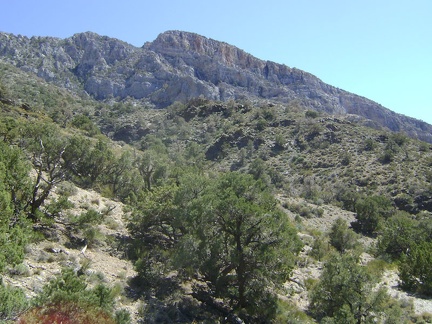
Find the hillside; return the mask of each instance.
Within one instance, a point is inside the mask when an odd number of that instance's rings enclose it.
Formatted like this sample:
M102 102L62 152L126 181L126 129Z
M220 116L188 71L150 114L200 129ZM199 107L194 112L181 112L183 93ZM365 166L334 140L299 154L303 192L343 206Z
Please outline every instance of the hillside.
M234 46L191 33L176 31L169 31L159 35L153 42L146 43L143 47L137 48L119 40L89 32L78 34L66 39L58 39L50 37L36 37L28 38L4 33L0 33L0 60L14 65L27 72L32 73L50 82L80 94L88 94L98 100L113 100L118 101L131 98L154 107L166 107L177 101L184 102L200 96L210 100L223 101L242 99L273 101L286 104L295 101L305 108L338 115L354 114L365 118L365 123L375 127L384 127L394 131L402 131L415 138L432 142L432 126L419 120L397 114L372 101L326 84L311 74L301 70L272 62L260 60Z
M299 98L300 88L291 88L292 99L256 96L249 92L259 73L260 61L234 47L192 34L169 32L138 49L116 40L88 33L65 40L46 38L23 39L5 34L16 48L15 53L0 43L1 53L10 53L0 64L0 256L0 320L22 323L55 318L69 324L74 316L83 322L130 323L347 323L431 323L432 223L432 144L381 127L357 115L313 105L308 96ZM209 98L192 95L163 103L165 109L155 107L162 94L139 97L86 96L86 80L101 78L122 84L127 61L142 59L145 52L164 67L141 75L162 82L175 81L171 73L185 76L190 67L204 57L212 60L202 64L198 92L216 85L207 80L215 70L229 87L229 75L240 70L251 77L245 86L231 88L233 96ZM82 62L99 53L100 69ZM175 67L175 58L183 62L183 75ZM306 79L318 81L312 75L290 70L294 76L303 73ZM169 84L162 88L165 94L176 88ZM322 95L332 87L323 85ZM130 81L138 71L130 70Z

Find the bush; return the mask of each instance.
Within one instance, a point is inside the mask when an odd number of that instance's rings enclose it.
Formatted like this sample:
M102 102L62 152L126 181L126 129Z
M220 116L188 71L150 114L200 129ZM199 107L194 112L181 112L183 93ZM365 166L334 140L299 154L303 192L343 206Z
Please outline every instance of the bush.
M268 125L268 121L263 118L259 118L256 122L256 129L259 131L263 131Z
M328 241L323 235L316 237L312 246L312 248L310 252L310 255L314 258L319 261L321 261L329 254L330 250Z
M330 244L339 252L343 253L348 250L355 248L358 244L358 239L356 234L353 230L349 229L346 221L340 218L338 218L333 224L329 234L330 240Z
M412 291L427 295L428 296L432 296L432 242L423 242L412 246L407 253L402 256L400 271L400 277L403 288Z
M33 308L20 317L18 323L26 324L29 323L88 323L129 323L130 317L125 309L115 313L115 321L113 312L115 293L113 290L102 284L90 289L88 288L83 276L80 276L71 269L67 268L62 270L61 275L52 280L44 286L42 291L32 302Z
M403 253L406 253L414 243L422 239L422 234L418 226L418 222L413 219L408 213L399 211L397 214L387 220L383 229L382 235L378 238L377 249L378 254L384 257L388 257L393 260L399 259Z
M61 195L59 196L64 196L68 197L77 194L78 191L76 187L73 183L66 181L64 181L57 186L57 194Z
M278 301L278 305L275 319L274 319L273 323L299 324L311 324L316 322L303 311L296 307L297 306L290 302L279 299Z
M15 265L13 268L9 269L9 273L13 276L28 276L30 275L30 271L28 267L23 263L22 263Z
M370 196L359 200L355 203L356 221L352 223L352 227L356 230L366 235L372 236L375 235L380 228L382 224L382 222L386 219L392 214L393 210L392 204L390 200L382 196Z
M367 138L364 143L364 145L363 149L366 151L372 151L377 147L377 143L372 139L371 138Z
M347 152L346 152L342 154L341 154L340 158L341 160L341 164L344 166L348 166L351 162L351 158L352 160L351 154Z
M24 257L24 249L31 237L32 233L28 229L17 226L13 227L5 226L0 226L0 247L1 245L0 254L0 273L4 271L4 270L7 265L12 265L14 266L22 262Z
M102 222L103 218L104 215L93 209L89 209L87 212L83 213L80 214L75 221L75 223L81 227L86 227L90 224L97 224L101 222Z
M343 209L350 211L355 211L355 207L357 203L361 197L360 194L355 191L355 189L349 188L348 188L344 186L343 187L339 189L337 194L336 196L337 200L341 202L342 204Z
M65 212L65 211L74 207L74 204L68 200L68 198L69 197L61 195L58 199L52 199L46 208L45 213L51 217L52 218L56 216L60 215Z
M39 307L36 307L31 309L20 317L17 322L19 324L37 324L44 323L42 324L59 323L67 324L82 323L94 323L115 324L116 322L112 316L105 311L93 307L89 305L83 305L68 301L64 301L62 302L58 302Z
M395 156L395 153L393 151L386 149L383 154L379 157L379 161L383 164L387 164L393 161Z
M115 318L116 324L127 324L131 323L131 318L130 314L127 310L123 309L120 310L115 312Z
M0 80L0 98L8 98L9 94L6 88L2 82Z
M21 289L4 285L0 277L0 322L14 319L14 318L24 310L25 310L28 305L27 299L24 293Z
M90 136L94 136L101 133L99 129L91 120L88 116L83 115L79 115L75 117L74 118L71 123L72 125L73 126L79 129L86 131L87 135Z
M62 270L61 275L50 281L47 285L43 287L43 291L35 298L34 305L40 307L46 305L54 304L69 303L84 307L91 306L110 312L112 311L114 304L114 299L109 288L103 285L99 285L92 289L87 289L87 285L83 277L74 272L73 269L67 268Z
M390 310L388 306L390 298L387 294L384 289L374 289L375 285L379 278L373 276L368 272L366 268L358 264L358 256L351 254L345 254L341 255L334 255L326 263L319 282L312 290L310 294L310 310L314 317L320 321L327 323L372 323L377 322L381 319L389 316Z
M391 134L389 141L391 140L395 142L399 147L403 146L408 140L408 138L404 133L398 132L399 133L395 133Z
M320 114L316 111L311 110L307 110L305 113L305 117L308 118L309 118L313 119L318 117L319 115Z

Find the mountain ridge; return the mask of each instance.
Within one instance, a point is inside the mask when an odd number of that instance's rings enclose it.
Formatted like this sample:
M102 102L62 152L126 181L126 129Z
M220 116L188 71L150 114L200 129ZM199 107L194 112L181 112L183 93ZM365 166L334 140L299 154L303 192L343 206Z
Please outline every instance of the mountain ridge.
M332 114L354 114L369 120L364 122L374 127L385 127L393 131L404 131L410 136L432 143L432 126L423 121L395 113L373 101L327 84L310 73L270 61L261 60L235 46L193 33L181 31L166 31L158 36L154 41L145 43L142 47L136 47L120 40L91 32L79 33L64 39L49 37L27 37L4 33L0 33L0 60L10 63L24 70L72 91L88 94L98 100L122 100L130 98L158 108L164 108L177 101L185 101L198 97L220 101L228 101L232 99L243 99L262 100L286 103L297 101L306 109L311 109Z
M316 93L316 104L326 108L319 95L346 95L306 72L258 59L234 47L187 33L181 36L177 32L161 34L159 39L140 48L89 32L66 39L45 38L17 39L12 36L11 46L3 46L0 34L0 53L15 66L0 60L0 128L3 155L0 161L1 191L6 208L2 218L11 223L21 219L38 241L28 245L16 234L18 247L0 250L0 259L10 250L22 255L1 273L5 284L30 296L48 296L46 287L54 287L51 278L66 267L89 288L72 297L92 303L93 289L98 286L115 298L115 316L126 324L129 310L132 323L159 322L227 321L227 314L233 314L233 321L284 323L295 317L304 324L320 321L312 296L326 279L326 267L341 267L344 272L358 274L360 269L370 272L374 280L365 277L358 289L368 292L359 302L368 303L376 285L387 289L392 298L383 305L379 319L423 323L431 317L432 301L419 294L424 286L407 291L404 285L403 266L413 264L407 252L430 242L432 237L432 145L408 138L403 134L364 127L364 123L378 123L353 115L329 115L312 111L314 102L307 91ZM290 245L301 239L298 250L274 250L269 256L289 255L282 267L293 271L251 278L250 309L235 307L237 268L229 263L237 248L225 231L226 220L234 219L231 206L250 220L245 231L246 241L254 241L244 251L263 251L262 243L278 240ZM227 90L227 102L210 100L202 96L183 103L176 102L165 109L153 109L157 99L169 98L178 85L181 91L177 95L199 93L198 85L220 97L220 86ZM295 97L286 102L252 95L257 86L279 89ZM98 102L89 96L79 96L95 85L107 91ZM362 256L357 263L329 261L333 254ZM254 258L267 269L281 268L248 252L247 263ZM107 90L141 94L141 99L115 97ZM276 236L285 219L292 223L292 231ZM7 238L11 232L7 226L0 226L0 234ZM352 94L359 109L368 103ZM246 100L230 100L229 95L243 94ZM218 284L234 288L217 293ZM200 266L205 263L218 281ZM241 180L227 190L231 178ZM17 187L22 198L13 202ZM276 311L276 318L265 312L270 308ZM265 319L252 318L253 314L265 314ZM263 198L254 194L266 187ZM252 214L262 215L261 219L249 219ZM237 203L237 192L244 192L241 200ZM419 266L421 276L429 270ZM26 318L36 318L32 309ZM298 79L290 86L290 76ZM270 292L264 304L259 301ZM59 296L53 289L49 296ZM209 244L201 239L205 233Z

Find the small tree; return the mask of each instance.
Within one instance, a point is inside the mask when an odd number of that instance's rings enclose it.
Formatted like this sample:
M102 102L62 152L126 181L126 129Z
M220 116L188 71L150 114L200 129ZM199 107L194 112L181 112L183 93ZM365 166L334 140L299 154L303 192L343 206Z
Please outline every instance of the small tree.
M95 183L101 177L109 175L113 168L112 162L114 159L114 154L110 147L105 139L99 139L96 144L90 152L86 159L85 164L87 167L87 174L90 179L91 183Z
M260 181L255 181L251 175L230 172L215 178L197 173L178 175L175 185L154 186L152 190L137 200L137 209L133 214L129 228L136 242L135 249L138 258L137 269L143 282L155 288L157 284L164 275L175 270L180 278L194 277L200 283L192 287L192 296L206 304L214 306L222 301L224 316L230 313L251 321L267 321L275 315L276 305L276 297L271 288L281 284L287 279L294 264L294 256L299 252L301 245L294 227L290 225L285 214L280 211L272 195Z
M151 149L144 151L142 156L139 157L136 162L139 172L143 178L147 190L151 191L154 183L159 179L163 178L166 174L167 170L166 163L167 159L165 155Z
M111 186L114 194L121 199L127 198L132 192L136 193L143 189L144 185L144 182L137 169L134 165L134 159L131 151L124 151L119 158L112 162L112 169L107 180L107 181Z
M374 288L379 279L374 277L368 272L366 268L358 264L358 256L348 253L341 255L337 254L331 257L326 263L319 282L313 289L310 294L310 310L317 320L327 323L371 323L386 317L388 311L387 306L390 298L382 287L376 291Z
M381 223L391 215L393 211L392 204L390 200L382 196L370 196L359 200L355 203L356 221L352 223L352 227L362 233L366 235L376 235L376 232L380 229Z
M383 227L383 233L379 236L377 244L377 252L381 255L396 260L409 251L411 246L420 241L426 238L419 227L419 223L415 220L406 212L399 211L393 216L388 219Z
M402 287L405 289L421 293L432 297L432 242L421 242L421 243L412 245L409 250L402 257L400 269L400 278L402 283Z
M331 229L329 233L330 243L337 251L343 253L351 249L355 248L358 244L358 240L357 235L352 229L348 228L348 225L346 221L340 218L338 218L333 224Z
M86 132L88 136L94 136L101 133L99 129L88 116L84 115L78 115L73 118L71 125Z
M270 319L274 315L275 300L273 295L268 288L287 279L293 264L293 258L301 246L294 229L288 222L286 215L277 209L276 203L269 193L261 183L253 180L252 176L235 173L229 173L221 176L212 186L209 186L195 206L195 213L188 215L195 220L189 229L189 235L185 236L180 243L180 250L181 260L176 260L181 267L191 267L203 276L206 282L210 282L214 290L210 295L228 300L234 307L237 312L245 311L251 316L257 316L255 320Z
M316 237L312 246L312 250L310 251L310 255L319 261L321 261L329 254L330 250L328 239L325 235L318 235L320 236Z
M60 133L59 128L52 124L40 123L35 123L27 126L22 144L23 148L31 155L31 162L36 175L32 188L31 196L27 203L27 207L28 217L34 221L39 221L39 209L46 201L54 187L65 179L67 173L64 164L63 155L67 145L67 141Z
M0 274L7 265L14 265L22 262L24 255L24 249L31 237L31 229L26 218L25 209L31 196L31 182L28 174L30 169L19 149L9 146L0 141L0 239Z

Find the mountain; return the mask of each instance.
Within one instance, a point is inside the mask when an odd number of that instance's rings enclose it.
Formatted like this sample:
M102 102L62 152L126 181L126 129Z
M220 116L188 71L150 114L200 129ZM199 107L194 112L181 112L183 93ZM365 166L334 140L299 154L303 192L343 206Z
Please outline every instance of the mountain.
M0 45L0 270L0 321L53 322L58 318L86 318L87 322L122 323L289 323L295 317L299 323L318 323L323 318L366 318L370 322L428 323L432 309L431 291L432 225L432 144L408 138L404 133L368 127L378 125L379 115L401 117L367 100L326 85L310 74L270 62L263 62L232 46L187 33L168 32L140 48L89 32L64 40L52 38L27 38L2 34ZM377 118L371 120L348 113L342 101L329 100L335 96L350 98ZM327 295L337 301L338 314L327 307ZM280 90L280 96L271 96L264 91ZM351 308L345 301L352 301L360 307ZM353 290L363 292L350 299Z
M35 74L47 81L81 94L88 94L98 100L120 100L131 98L157 108L164 108L177 101L185 101L198 97L219 101L228 101L232 99L245 99L284 103L297 102L305 108L338 115L351 114L361 116L365 124L378 128L384 127L394 131L402 131L413 137L432 143L432 126L422 121L398 114L368 99L328 85L310 73L284 65L259 59L234 46L192 33L177 31L168 31L159 35L153 42L149 42L138 48L119 40L89 32L77 34L69 38L35 37L30 38L0 32L0 60L14 65L27 72Z

